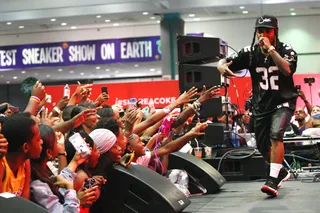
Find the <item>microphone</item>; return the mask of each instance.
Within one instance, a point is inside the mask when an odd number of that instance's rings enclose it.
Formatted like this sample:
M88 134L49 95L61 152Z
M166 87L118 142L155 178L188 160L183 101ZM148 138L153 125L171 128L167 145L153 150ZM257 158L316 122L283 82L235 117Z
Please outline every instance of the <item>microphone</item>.
M264 43L263 39L260 39L258 43L258 45L262 47L263 45L264 47Z

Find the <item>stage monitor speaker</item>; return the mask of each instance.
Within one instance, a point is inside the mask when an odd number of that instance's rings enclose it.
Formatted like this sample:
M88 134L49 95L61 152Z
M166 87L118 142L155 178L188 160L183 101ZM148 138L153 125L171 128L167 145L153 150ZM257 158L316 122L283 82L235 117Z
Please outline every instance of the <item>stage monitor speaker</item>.
M168 169L183 169L186 171L199 182L202 186L206 188L207 192L209 194L218 192L220 189L226 182L225 178L215 169L212 166L201 159L199 159L192 155L186 153L178 152L174 152L176 153L171 153L169 156L169 164Z
M165 212L170 213L180 212L192 202L176 187L164 177L146 167L135 164L131 164L129 168L125 168L121 166L115 166L114 170L109 176L108 181L103 189L103 193L105 193L107 199L101 201L106 208L107 212L118 213L146 213L144 212L161 213Z
M227 43L218 38L195 37L193 36L177 36L178 50L178 60L179 64L189 63L190 64L202 64L206 63L215 62L224 57L228 55L228 48Z
M35 203L18 196L13 195L8 193L0 193L0 205L1 213L16 213L20 212L27 213L50 213L47 210Z
M194 87L198 88L198 91L202 91L203 86L204 84L206 88L210 88L213 86L222 84L222 78L219 71L218 72L217 67L210 66L192 65L186 65L183 64L179 65L179 84L180 92L188 91L190 88Z

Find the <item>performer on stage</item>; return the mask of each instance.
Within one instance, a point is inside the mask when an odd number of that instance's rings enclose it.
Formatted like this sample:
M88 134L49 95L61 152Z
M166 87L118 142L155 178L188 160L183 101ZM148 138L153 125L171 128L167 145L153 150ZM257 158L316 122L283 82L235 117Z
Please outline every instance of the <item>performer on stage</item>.
M218 69L221 74L227 77L235 77L234 71L245 69L249 69L251 77L253 90L253 113L255 120L255 132L258 149L265 159L270 165L270 172L266 182L262 187L261 191L269 195L274 196L278 196L278 189L282 182L290 178L290 174L282 166L284 155L283 137L285 130L290 123L290 120L293 115L298 94L294 86L293 75L296 71L297 59L297 55L290 45L280 42L278 36L278 21L275 16L265 15L256 20L254 36L251 45L244 48L236 55L219 61ZM255 45L255 37L257 37L258 43Z

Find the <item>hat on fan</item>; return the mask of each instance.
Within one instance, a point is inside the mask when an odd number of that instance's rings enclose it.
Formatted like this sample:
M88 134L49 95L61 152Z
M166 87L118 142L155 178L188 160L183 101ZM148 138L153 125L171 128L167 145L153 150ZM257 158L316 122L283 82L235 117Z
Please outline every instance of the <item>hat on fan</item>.
M88 135L91 137L100 153L101 154L105 153L105 152L109 151L116 142L117 139L115 135L110 130L106 129L95 129Z
M271 15L264 15L260 17L256 20L255 28L272 28L277 29L279 28L279 24L277 18Z

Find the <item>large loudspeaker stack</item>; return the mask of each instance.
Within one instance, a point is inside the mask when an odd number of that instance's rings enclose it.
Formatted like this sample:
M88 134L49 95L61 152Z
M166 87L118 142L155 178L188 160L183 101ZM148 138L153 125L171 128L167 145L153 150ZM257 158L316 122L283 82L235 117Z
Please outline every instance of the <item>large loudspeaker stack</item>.
M204 84L208 88L217 85L222 85L224 82L215 66L205 66L205 64L216 62L220 59L225 57L228 52L227 44L225 42L218 38L195 37L191 36L177 36L178 53L179 75L179 88L181 93L188 90L194 86L200 91L201 91ZM221 98L206 102L201 108L200 114L200 118L204 118L217 116L222 114L222 103Z
M201 92L203 85L206 85L207 89L217 85L221 85L228 86L228 82L222 77L216 67L212 63L218 61L228 55L228 47L227 43L218 38L195 37L189 36L177 36L178 53L179 75L179 86L180 92L186 91L194 86ZM201 106L200 113L200 118L216 117L221 115L223 110L222 103L222 98L212 99ZM224 138L223 125L213 123L209 125L207 135L203 142L208 146L212 146L215 144L220 144L224 143Z

